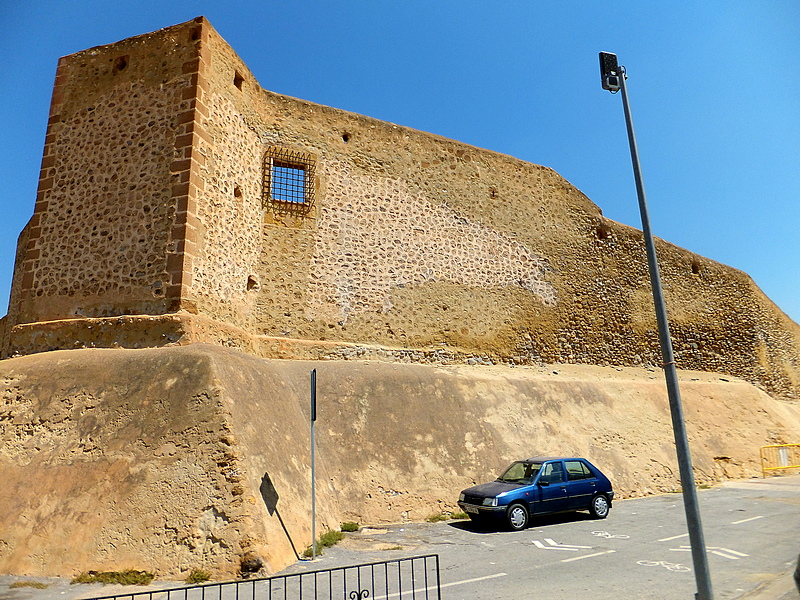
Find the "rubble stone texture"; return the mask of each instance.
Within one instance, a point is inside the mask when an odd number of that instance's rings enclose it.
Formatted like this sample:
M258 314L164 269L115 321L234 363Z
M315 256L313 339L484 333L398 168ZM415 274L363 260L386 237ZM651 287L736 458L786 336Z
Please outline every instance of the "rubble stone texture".
M173 575L195 567L231 575L244 556L260 555L268 573L287 565L308 543L304 408L308 369L332 364L329 422L319 441L329 452L322 517L329 527L346 520L396 521L454 507L454 493L514 458L541 452L586 454L607 465L623 496L662 491L677 485L662 385L647 369L661 357L641 232L604 218L600 209L552 169L400 126L266 91L204 17L192 21L65 57L58 64L34 214L19 239L8 315L0 321L0 460L1 498L12 521L0 521L0 571L45 574L102 568L149 568ZM656 240L678 367L704 373L688 384L699 472L706 481L753 474L758 444L797 441L799 430L793 403L800 399L800 329L741 272L660 240ZM314 160L313 202L276 202L264 186L270 158L301 155ZM569 383L517 375L545 364L578 369ZM281 522L259 498L266 473L282 497ZM64 531L86 534L66 552ZM624 367L638 371L620 383L610 376ZM558 424L586 416L579 431Z
M60 59L35 213L22 235L3 348L5 356L62 348L94 346L148 347L203 341L236 347L263 357L334 358L386 348L394 357L445 351L452 361L476 360L517 364L562 363L629 365L659 365L656 326L640 232L604 218L599 208L551 169L399 126L264 91L239 58L203 18ZM745 274L659 240L658 248L678 367L738 375L785 399L799 397L800 328L771 303ZM309 208L264 201L264 157L273 146L316 156L315 201ZM161 324L148 336L143 318L155 317Z

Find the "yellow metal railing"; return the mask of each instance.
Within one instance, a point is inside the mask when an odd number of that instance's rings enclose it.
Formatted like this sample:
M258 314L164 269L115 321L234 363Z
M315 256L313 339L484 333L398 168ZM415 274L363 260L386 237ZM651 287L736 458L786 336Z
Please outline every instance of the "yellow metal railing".
M763 477L766 477L768 471L776 471L800 468L800 444L781 444L777 445L770 445L761 447L760 451Z

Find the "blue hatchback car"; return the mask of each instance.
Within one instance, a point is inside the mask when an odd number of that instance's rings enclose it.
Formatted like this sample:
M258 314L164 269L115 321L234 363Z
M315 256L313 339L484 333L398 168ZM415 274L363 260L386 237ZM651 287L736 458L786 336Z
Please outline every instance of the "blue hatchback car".
M550 457L535 457L512 463L497 480L466 489L461 492L458 504L473 521L504 520L512 530L522 530L528 526L531 516L572 511L587 510L597 519L605 518L610 510L614 494L610 481L600 470L584 458Z

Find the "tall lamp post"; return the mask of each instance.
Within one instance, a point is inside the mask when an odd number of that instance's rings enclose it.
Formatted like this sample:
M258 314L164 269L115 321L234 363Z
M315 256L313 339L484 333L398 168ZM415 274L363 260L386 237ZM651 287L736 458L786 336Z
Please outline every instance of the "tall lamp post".
M713 595L693 471L680 394L677 375L657 261L655 246L651 230L632 119L626 87L626 72L624 66L618 65L616 54L599 52L602 88L613 93L621 91L636 187L647 254L649 274L652 288L665 376L668 394L686 516L697 589L696 599L701 600L713 600Z

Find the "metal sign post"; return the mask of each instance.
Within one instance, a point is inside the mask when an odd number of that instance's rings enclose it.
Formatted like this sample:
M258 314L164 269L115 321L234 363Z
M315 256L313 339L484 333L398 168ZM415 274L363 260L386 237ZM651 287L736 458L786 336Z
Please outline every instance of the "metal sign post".
M625 67L617 65L617 56L611 53L600 52L602 88L612 92L621 91L643 230L663 361L681 482L697 588L697 600L713 600L713 596L693 471L679 388L677 375L657 261L655 246L651 230L646 199L632 119L627 93Z
M312 533L312 560L315 560L317 543L316 532L316 505L315 482L315 432L316 410L316 369L312 369L311 374L311 441L311 503L312 525L311 529Z

